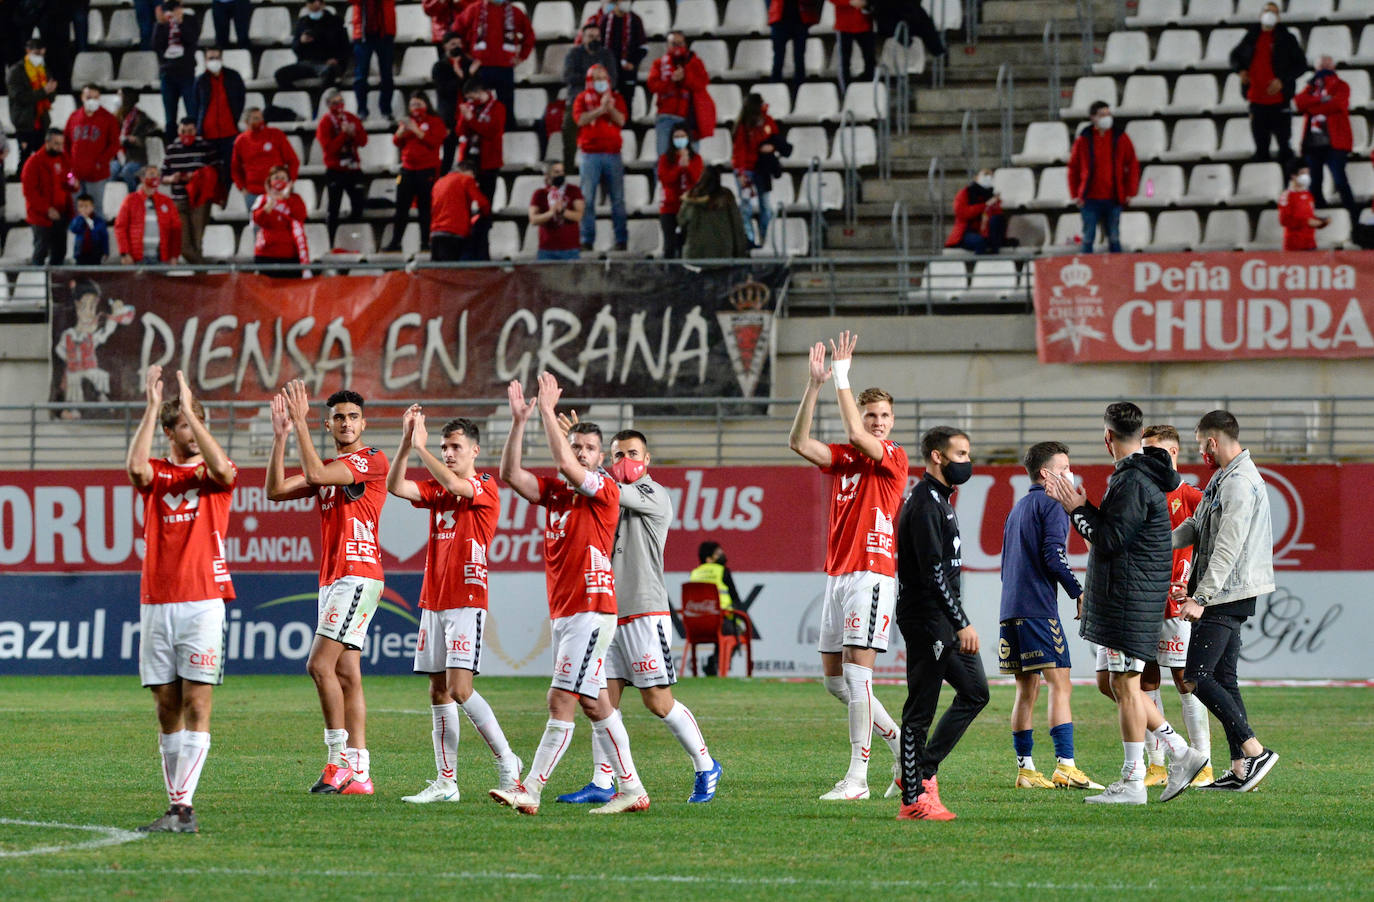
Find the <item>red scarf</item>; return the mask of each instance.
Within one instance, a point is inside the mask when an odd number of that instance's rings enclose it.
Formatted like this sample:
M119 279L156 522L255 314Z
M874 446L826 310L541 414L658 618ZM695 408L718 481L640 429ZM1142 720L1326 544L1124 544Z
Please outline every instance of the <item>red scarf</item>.
M136 107L132 107L123 119L121 124L120 141L122 146L130 142L133 136L132 133L141 111Z
M463 146L459 158L461 160L471 160L480 165L481 144L482 136L474 131L465 131L463 139ZM495 96L489 93L489 98L487 102L476 109L474 118L484 123L490 122Z
M29 72L31 85L36 92L42 92L48 79L45 67L32 67L25 58L25 67ZM44 99L38 100L35 106L35 113L34 128L41 128L43 119L51 107L51 99L44 93Z
M613 13L607 13L603 10L598 10L590 19L598 25L602 38L602 45L612 51L617 56L617 62L624 62L630 41L631 21L631 15L617 16ZM616 40L617 28L620 32L618 44ZM577 42L582 42L580 33Z
M354 169L361 168L355 141L353 136L348 136L338 150L339 164L346 169ZM336 114L333 110L329 110L328 114L332 120L336 134L345 135L344 126L347 122L346 107Z
M515 29L514 8L512 2L508 0L504 4L503 41L502 48L505 52L513 54L518 51L519 46L516 42L518 36ZM485 49L488 24L488 13L491 3L482 0L478 18L478 33L481 38L473 50L480 50Z

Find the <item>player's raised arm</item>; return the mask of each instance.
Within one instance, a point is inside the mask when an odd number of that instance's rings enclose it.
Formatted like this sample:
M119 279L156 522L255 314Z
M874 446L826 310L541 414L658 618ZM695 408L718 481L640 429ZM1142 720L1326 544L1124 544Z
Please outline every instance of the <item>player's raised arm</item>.
M522 467L522 445L526 424L534 408L534 402L525 400L519 380L513 380L508 386L508 397L512 415L511 429L502 451L499 473L501 480L527 501L537 503L540 495L538 479L535 475Z
M354 473L345 462L335 461L325 464L315 448L309 425L309 397L303 380L296 379L288 383L283 392L295 431L304 477L309 486L337 485L351 485L355 480Z
M413 430L413 441L414 449L429 472L445 491L457 497L472 498L476 495L472 482L468 479L461 478L454 473L445 462L431 453L427 446L427 433L424 416L422 412L417 415Z
M143 488L150 484L154 477L152 468L149 462L152 446L153 436L159 420L162 401L161 366L153 365L148 368L145 379L145 390L147 402L143 416L132 440L126 459L126 470L133 485L139 488Z
M829 446L811 436L811 426L815 408L821 387L829 380L831 373L825 366L825 346L818 342L810 350L808 383L792 426L789 441L789 447L809 462L817 466L828 467L833 463Z
M403 431L399 446L391 461L391 465L387 475L386 486L389 493L413 503L421 500L418 484L406 478L408 459L416 440L415 432L417 419L422 423L423 415L420 411L420 405L414 404L403 413ZM418 441L422 448L424 440L422 436ZM423 430L423 424L419 428Z
M265 489L268 499L275 502L285 501L314 495L314 490L306 481L303 475L286 476L284 463L286 442L294 427L283 394L273 395L270 403L273 432L273 442L267 468Z
M553 375L545 371L538 376L539 392L536 400L555 465L563 477L574 487L581 486L586 479L587 470L578 460L559 421L556 406L562 391Z
M883 442L865 429L862 416L848 381L849 369L853 359L853 352L857 342L857 334L846 331L831 342L833 371L839 409L849 443L862 454L874 461L882 461L885 454Z
M193 395L182 371L178 369L177 374L179 394L180 411L185 418L196 440L200 453L206 464L208 475L217 483L225 487L232 487L236 477L236 469L222 448L196 413Z

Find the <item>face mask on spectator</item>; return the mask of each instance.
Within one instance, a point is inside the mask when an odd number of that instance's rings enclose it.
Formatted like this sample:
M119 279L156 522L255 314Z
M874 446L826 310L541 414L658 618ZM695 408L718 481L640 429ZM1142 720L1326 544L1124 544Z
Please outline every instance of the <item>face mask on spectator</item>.
M677 136L672 139L674 147L678 149L685 149L690 143L689 138L682 136Z
M687 56L687 48L685 44L674 44L669 47L669 54L675 58L681 58Z
M341 98L330 103L328 108L331 113L335 115L340 115L344 112L345 104Z
M160 186L160 175L153 173L144 176L142 181L144 186L150 191L155 190Z
M287 188L289 184L289 179L280 176L277 176L268 183L268 187L277 192L284 192Z
M555 187L561 187L565 182L565 175L557 175L551 177L550 182Z
M100 101L97 99L91 98L93 99L88 99L83 102L83 106L87 114L94 114L100 107Z
M447 56L455 59L461 57L463 52L461 45L456 45L448 49Z
M1277 14L1271 11L1266 11L1261 14L1260 19L1261 25L1266 28L1272 28L1277 24L1278 18Z
M977 177L976 181L979 186L986 189L992 189L994 182L992 177L987 175L981 175Z
M1296 183L1298 187L1305 190L1311 185L1311 178L1309 174L1304 173L1296 176Z
M586 47L593 52L600 48L601 44L599 37L592 37L588 36L584 42Z
M206 61L206 70L212 74L218 74L222 70L223 64L221 59L211 59Z
M44 57L42 54L32 53L28 53L26 56L27 61L35 68L42 67L44 63Z
M306 15L313 20L321 19L323 15L323 8L318 10L308 10Z
M1096 121L1097 128L1105 131L1111 129L1113 124L1113 116L1110 114L1100 116Z
M598 93L604 93L608 91L609 87L609 82L605 80L595 80L593 83L594 90Z
M194 132L188 133L180 133L178 137L182 144L188 146L194 143L196 136Z

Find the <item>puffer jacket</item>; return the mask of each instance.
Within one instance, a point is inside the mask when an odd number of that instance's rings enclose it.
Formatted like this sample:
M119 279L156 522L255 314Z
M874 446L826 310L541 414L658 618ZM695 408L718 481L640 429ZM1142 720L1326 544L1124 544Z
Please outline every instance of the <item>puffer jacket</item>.
M1088 641L1147 660L1156 655L1159 625L1162 620L1172 572L1171 527L1166 495L1178 486L1180 479L1164 449L1147 447L1118 461L1099 508L1087 502L1070 513L1073 526L1091 546L1088 563L1080 634Z
M1216 610L1219 606L1246 600L1274 591L1272 523L1267 489L1247 449L1213 476L1193 514L1173 532L1174 547L1194 546L1195 551L1189 595L1206 609Z

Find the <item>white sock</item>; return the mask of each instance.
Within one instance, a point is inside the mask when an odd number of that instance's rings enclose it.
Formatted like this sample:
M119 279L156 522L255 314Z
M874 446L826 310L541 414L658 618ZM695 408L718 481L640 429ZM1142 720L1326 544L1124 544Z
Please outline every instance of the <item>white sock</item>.
M601 789L611 789L614 785L614 773L611 763L612 751L608 749L607 744L604 740L605 732L598 732L594 728L592 741L593 757L593 769L592 784Z
M432 735L437 776L440 780L455 781L455 765L460 736L458 716L458 706L454 701L443 705L431 705L433 728Z
M532 762L529 774L524 783L528 792L538 800L549 778L563 756L570 742L575 727L574 723L549 718Z
M1210 720L1207 709L1193 693L1181 695L1182 712L1190 746L1201 751L1208 756L1207 766L1211 766Z
M636 771L631 752L629 739L623 724L621 713L617 710L612 710L611 714L605 719L593 723L593 729L604 734L603 741L609 754L619 791L631 794L638 794L644 791Z
M360 781L366 782L369 776L370 764L370 754L366 748L346 748L344 754L346 763Z
M871 694L871 707L873 723L873 731L879 735L888 745L895 758L900 758L900 729L875 694Z
M1148 763L1152 765L1163 766L1165 762L1165 746L1155 738L1152 734L1147 732L1145 744L1148 755ZM1161 697L1159 689L1155 689L1143 692L1155 706L1163 717L1163 710Z
M1061 765L1067 768L1072 768L1076 767L1076 763L1075 758L1061 758L1057 757L1056 760L1057 765Z
M164 779L164 783L170 804L176 803L175 794L176 779L179 758L187 731L182 730L171 733L159 733L159 748Z
M1124 759L1121 773L1123 781L1143 781L1145 772L1144 751L1144 742L1129 742L1123 741Z
M182 749L178 759L174 792L174 802L191 808L200 776L211 744L209 732L190 731L185 730Z
M334 764L342 767L347 763L344 754L347 744L348 735L346 730L342 729L335 730L325 729L324 734L324 741L327 747L327 764Z
M675 701L674 706L662 720L682 746L692 760L694 771L701 772L710 770L712 766L712 759L698 725L691 711L679 701Z
M872 708L872 669L857 664L845 663L843 667L845 681L849 696L848 709L848 722L851 757L845 779L852 783L866 785L873 727Z
M1033 760L1033 756L1017 756L1016 759L1018 768L1029 770L1034 770L1035 766Z
M1188 751L1188 745L1166 720L1162 725L1152 732L1160 744L1166 748L1171 759L1175 760Z
M472 724L498 759L506 759L512 755L512 751L501 727L490 706L480 694L474 691L464 703L460 706Z
M842 702L847 704L849 701L849 694L844 676L827 676L824 677L824 685L828 692Z

